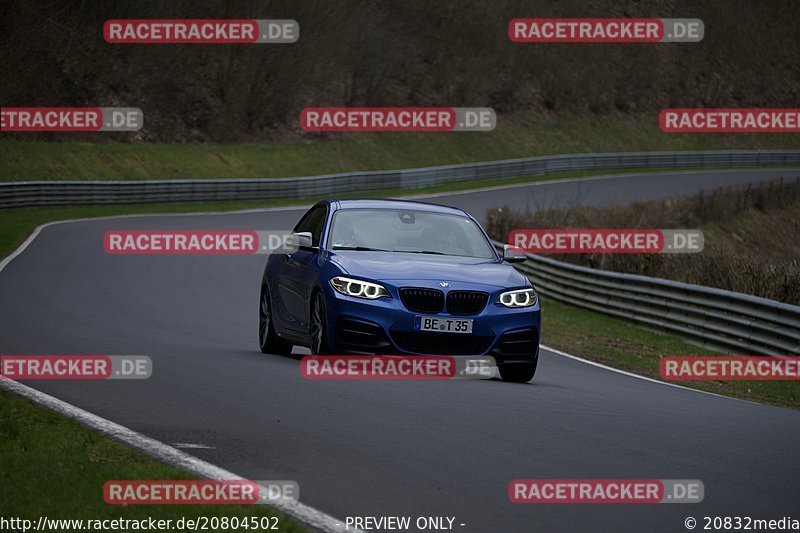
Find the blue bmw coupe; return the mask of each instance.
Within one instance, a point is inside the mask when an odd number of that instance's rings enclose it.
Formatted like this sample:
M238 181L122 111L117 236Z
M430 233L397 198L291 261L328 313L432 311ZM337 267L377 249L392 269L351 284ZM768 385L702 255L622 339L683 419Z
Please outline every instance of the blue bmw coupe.
M526 383L534 377L539 357L540 309L536 291L527 278L508 263L524 261L526 256L508 245L500 257L483 229L474 218L460 209L418 202L390 200L328 200L317 203L303 216L288 239L286 248L270 255L263 274L260 292L259 327L260 348L263 353L290 354L294 345L309 347L313 354L363 354L493 356L503 380Z

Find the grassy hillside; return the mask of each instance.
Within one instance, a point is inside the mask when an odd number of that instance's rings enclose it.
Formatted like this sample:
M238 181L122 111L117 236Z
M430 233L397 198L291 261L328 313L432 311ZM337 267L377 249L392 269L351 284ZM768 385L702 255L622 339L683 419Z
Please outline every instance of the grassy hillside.
M108 180L272 178L354 171L408 168L566 153L671 150L738 149L795 149L800 147L800 134L667 134L660 131L654 116L644 114L633 116L618 114L611 117L581 117L573 115L550 114L541 119L500 117L496 131L483 133L373 134L353 134L252 144L191 144L60 142L0 139L0 181L57 180Z

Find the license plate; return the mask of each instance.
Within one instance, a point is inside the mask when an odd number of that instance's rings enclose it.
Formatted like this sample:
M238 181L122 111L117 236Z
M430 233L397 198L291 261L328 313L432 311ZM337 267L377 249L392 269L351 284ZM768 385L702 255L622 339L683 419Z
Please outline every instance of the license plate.
M416 329L423 331L454 333L464 333L468 334L472 333L473 323L473 319L457 319L439 318L420 316L416 316Z

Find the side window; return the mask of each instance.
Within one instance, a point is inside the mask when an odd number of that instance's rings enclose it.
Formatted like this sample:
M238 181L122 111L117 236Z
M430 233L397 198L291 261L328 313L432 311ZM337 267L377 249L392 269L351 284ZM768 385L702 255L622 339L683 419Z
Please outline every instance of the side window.
M296 233L301 232L310 232L312 235L312 246L320 246L321 235L324 227L327 211L327 207L323 205L313 209L302 218L293 231Z
M312 245L318 247L320 246L321 238L325 223L327 212L327 207L321 206L315 210L315 214L311 229L309 230L312 234Z

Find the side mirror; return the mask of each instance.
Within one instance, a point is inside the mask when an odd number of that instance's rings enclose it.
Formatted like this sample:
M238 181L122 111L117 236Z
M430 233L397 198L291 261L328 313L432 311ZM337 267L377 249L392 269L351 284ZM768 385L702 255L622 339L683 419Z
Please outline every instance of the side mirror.
M293 233L287 238L286 243L287 247L296 249L301 248L312 248L312 236L311 232L301 232L297 233Z
M503 259L508 262L511 263L523 262L526 261L527 257L526 253L520 248L511 245L505 244L503 252Z

